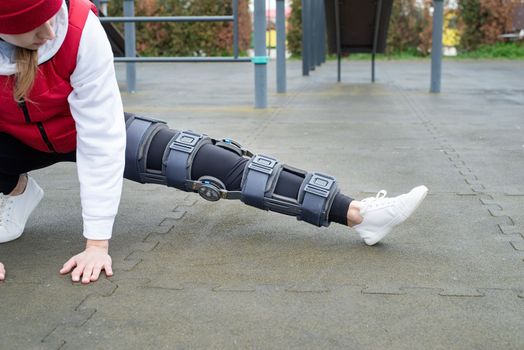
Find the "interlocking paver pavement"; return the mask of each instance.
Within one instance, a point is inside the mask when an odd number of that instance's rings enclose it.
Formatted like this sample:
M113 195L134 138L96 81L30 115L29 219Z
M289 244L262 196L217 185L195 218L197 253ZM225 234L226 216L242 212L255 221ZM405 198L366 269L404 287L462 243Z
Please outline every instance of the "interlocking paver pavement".
M369 83L369 62L345 62L342 84L335 84L335 62L329 62L306 78L300 76L300 62L289 62L288 94L270 93L268 110L253 110L252 68L248 65L212 64L138 65L138 93L123 95L126 110L166 120L170 126L205 132L215 137L232 137L251 150L275 155L289 165L335 174L344 192L359 198L371 196L384 187L394 196L422 183L431 188L427 199L414 216L376 247L366 247L351 230L335 224L321 229L275 213L268 213L233 202L208 203L194 195L153 185L139 185L127 181L111 247L116 276L89 287L75 286L56 272L61 264L82 246L78 188L74 164L62 164L34 173L47 194L20 240L0 246L0 260L7 264L8 281L0 284L0 348L93 349L249 348L462 349L520 349L524 347L524 214L524 87L524 62L445 61L441 95L429 95L429 61L379 62L377 84ZM274 92L273 68L271 64L270 87ZM123 65L118 67L119 77L124 77Z

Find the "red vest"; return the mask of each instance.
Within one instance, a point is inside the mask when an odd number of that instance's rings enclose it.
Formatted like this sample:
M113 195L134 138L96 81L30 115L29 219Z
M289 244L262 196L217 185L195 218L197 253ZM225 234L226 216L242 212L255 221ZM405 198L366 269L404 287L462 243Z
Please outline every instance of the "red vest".
M96 13L96 7L87 0L70 0L69 7L69 23L67 33L64 41L58 52L48 61L40 65L33 87L28 96L29 101L19 104L14 101L13 94L14 75L10 76L0 76L0 132L10 134L25 144L40 151L47 152L67 153L76 149L76 130L67 99L73 89L70 83L70 77L76 66L77 54L83 29L90 10Z

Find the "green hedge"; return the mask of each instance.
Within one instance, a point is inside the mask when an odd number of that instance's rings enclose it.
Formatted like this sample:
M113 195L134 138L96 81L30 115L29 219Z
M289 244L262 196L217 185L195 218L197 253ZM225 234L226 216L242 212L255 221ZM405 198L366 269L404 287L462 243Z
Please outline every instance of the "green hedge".
M138 53L143 56L231 56L233 52L233 22L214 22L174 23L136 23L137 49ZM232 0L141 0L135 2L135 16L219 16L232 14ZM251 27L251 18L249 14L249 0L239 0L239 47L242 53L250 47ZM123 0L111 0L109 4L109 16L123 16Z
M288 20L287 37L287 42L288 50L294 55L301 55L302 26L301 0L292 0L291 5L291 14Z
M459 0L460 16L463 29L460 46L463 51L471 51L476 49L481 46L497 44L501 42L499 35L504 34L511 26L514 9L516 2L515 0Z
M478 46L475 50L460 52L457 58L475 59L479 58L486 59L524 59L524 42L507 42L505 43L500 43L488 45L482 45Z

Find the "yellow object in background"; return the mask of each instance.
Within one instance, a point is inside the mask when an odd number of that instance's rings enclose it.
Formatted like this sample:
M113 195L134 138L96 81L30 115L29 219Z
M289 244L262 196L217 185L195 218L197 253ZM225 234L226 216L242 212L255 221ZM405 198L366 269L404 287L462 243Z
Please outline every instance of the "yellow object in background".
M275 29L271 29L267 31L266 32L266 43L267 47L271 47L272 48L276 47L276 31Z
M443 43L444 46L453 47L457 46L460 41L460 35L459 31L457 27L457 14L456 10L449 10L445 12L444 17Z

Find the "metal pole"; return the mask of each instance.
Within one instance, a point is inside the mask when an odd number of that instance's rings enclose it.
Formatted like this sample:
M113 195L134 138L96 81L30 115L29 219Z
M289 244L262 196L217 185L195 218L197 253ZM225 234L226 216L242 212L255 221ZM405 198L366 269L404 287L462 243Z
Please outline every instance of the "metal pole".
M340 82L341 80L341 38L340 27L339 4L339 0L333 0L335 4L335 14L336 30L336 34L337 56L337 65L338 69L337 74L337 81Z
M234 19L233 26L233 50L234 48L233 56L238 59L239 53L239 42L238 44L239 36L239 29L238 8L238 0L233 0L233 5L232 3L233 9L233 15Z
M313 66L315 67L319 65L318 62L318 47L319 49L318 42L318 23L319 15L317 10L319 1L312 0L312 9L311 14L312 12L313 32L313 44L312 42L313 50Z
M325 0L324 0L322 1L321 2L321 9L320 7L321 13L321 31L320 29L321 37L321 62L324 63L326 62L326 36L327 32L326 23Z
M313 0L311 0L310 5L310 18L312 30L311 31L311 57L310 55L311 61L311 70L315 70L317 63L317 20L316 5L317 1Z
M193 22L234 22L234 16L229 16L147 16L115 17L104 17L100 18L100 22L110 22L114 23L125 22L135 22L133 23L142 22L182 22L186 23Z
M308 42L309 38L308 13L308 8L307 3L308 5L309 0L302 0L302 66L303 76L309 76L309 47Z
M432 49L431 72L430 92L435 93L440 93L441 89L441 81L442 59L442 46L443 24L443 0L433 0L434 7L433 16L432 43Z
M316 44L315 42L316 50L316 62L317 66L321 66L322 62L321 43L322 28L321 25L321 15L322 17L321 7L323 6L323 2L321 1L315 1L316 7L315 11L316 13Z
M254 32L255 55L254 59L255 69L255 108L263 109L267 107L267 58L266 35L266 11L265 0L255 0L254 15Z
M286 88L286 28L285 5L285 0L277 0L276 6L276 10L277 42L277 93L285 93L287 89Z
M271 57L272 45L272 37L270 29L269 25L268 27L270 16L270 7L271 3L270 0L267 0L266 7L266 27L267 35L266 33L267 47L267 54L270 58Z
M315 33L314 19L315 17L313 4L315 0L308 0L308 18L309 34L308 47L309 58L308 58L311 71L314 71L316 66L315 61L315 47L314 43Z
M101 0L100 3L100 10L103 14L107 16L108 12L108 4L109 0Z
M135 23L124 23L125 39L125 57L136 57L136 42ZM134 93L136 90L136 63L126 63L126 69L127 91L130 93ZM124 0L124 16L130 17L134 16L134 0Z
M212 57L200 56L178 57L169 57L163 56L165 57L114 57L114 62L134 62L149 63L153 62L158 63L174 62L179 63L209 63L244 62L248 62L253 63L253 59L248 57L240 57L236 58L232 57Z
M381 12L382 4L382 0L378 0L375 22L375 24L373 41L372 54L372 82L375 82L375 58L378 40L378 36L380 27Z

